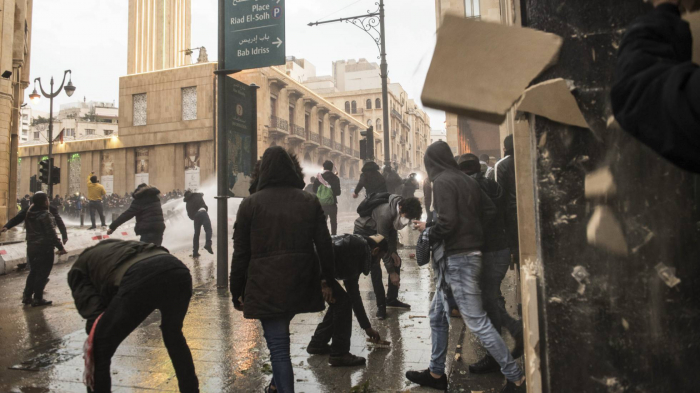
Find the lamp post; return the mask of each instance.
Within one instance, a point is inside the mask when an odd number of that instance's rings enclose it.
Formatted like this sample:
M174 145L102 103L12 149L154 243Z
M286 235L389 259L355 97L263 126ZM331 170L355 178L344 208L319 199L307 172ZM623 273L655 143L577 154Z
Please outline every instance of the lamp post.
M37 105L39 102L41 97L37 91L36 86L38 80L40 90L43 96L50 99L50 109L48 135L48 148L49 168L47 182L48 180L48 194L50 201L53 197L53 183L52 179L53 165L52 155L53 151L53 99L59 95L63 89L65 91L67 96L71 97L77 88L72 83L72 74L71 70L66 70L60 87L54 92L54 78L51 76L50 85L50 94L45 92L41 83L41 78L36 78L34 81L34 90L29 96L30 100L33 105ZM68 74L70 74L69 80L67 85L65 85L65 79Z
M343 22L350 23L364 31L374 40L380 52L382 88L384 140L383 142L384 150L384 165L391 168L391 160L389 132L388 84L388 65L386 60L385 21L384 0L380 0L375 4L379 7L375 12L368 11L368 14L356 16L325 21L310 22L307 26L317 26L323 24L338 22Z

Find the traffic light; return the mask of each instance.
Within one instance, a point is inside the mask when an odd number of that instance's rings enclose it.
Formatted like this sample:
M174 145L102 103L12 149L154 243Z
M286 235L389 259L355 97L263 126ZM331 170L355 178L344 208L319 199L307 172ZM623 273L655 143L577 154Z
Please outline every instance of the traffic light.
M366 160L375 160L374 147L375 147L374 143L374 139L373 126L371 126L365 131L361 131L360 134L364 139L360 141L360 147L361 159Z
M57 167L53 166L52 169L51 177L51 181L53 185L60 184L61 169Z
M41 182L39 182L36 175L35 175L30 178L30 192L33 193L34 193L41 190Z
M44 184L48 184L49 171L52 166L49 161L48 159L45 159L40 162L40 167L39 172L40 174L39 178L40 182Z

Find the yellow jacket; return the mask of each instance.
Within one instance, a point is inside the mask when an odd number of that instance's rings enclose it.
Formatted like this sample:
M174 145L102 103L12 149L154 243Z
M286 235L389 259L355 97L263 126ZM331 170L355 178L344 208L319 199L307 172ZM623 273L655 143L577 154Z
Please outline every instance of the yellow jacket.
M101 184L97 183L92 183L89 175L87 183L88 189L88 193L87 197L89 201L101 201L106 194L106 190Z

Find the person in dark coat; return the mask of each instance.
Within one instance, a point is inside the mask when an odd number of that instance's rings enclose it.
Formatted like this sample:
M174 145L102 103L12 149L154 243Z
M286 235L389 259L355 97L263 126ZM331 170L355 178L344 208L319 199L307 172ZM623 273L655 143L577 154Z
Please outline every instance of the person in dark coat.
M683 169L700 174L700 67L692 61L693 39L688 23L682 19L678 0L654 0L655 9L650 13L636 20L627 30L620 44L615 80L611 93L611 104L616 119L623 129L643 143Z
M31 203L31 200L29 195L27 193L22 200L21 198L20 205L22 211L23 211L28 209Z
M504 139L504 158L497 162L494 169L495 176L495 180L504 192L504 215L506 234L512 260L518 263L519 259L519 240L518 233L517 200L514 153L513 137L510 135Z
M327 217L330 218L331 230L331 235L337 235L337 230L338 202L337 197L341 195L341 191L340 180L337 175L333 173L334 165L332 161L325 161L323 165L324 171L323 173L318 175L314 184L314 189L313 187L314 194L318 194L318 190L321 185L328 187L332 190L334 202L333 204L324 205L323 209Z
M416 190L420 187L415 173L411 173L409 177L404 180L402 189L401 194L403 198L414 198Z
M160 310L161 322L160 326L164 343L172 362L176 374L180 392L195 393L199 391L192 355L182 331L184 321L192 294L192 279L189 269L179 260L162 247L141 242L107 239L83 251L68 273L68 282L77 310L86 321L86 331L92 339L94 374L94 387L88 390L98 393L111 391L111 380L110 365L112 357L121 343L156 309Z
M196 258L200 256L199 251L199 241L202 227L204 228L206 239L204 249L213 255L212 242L212 227L210 218L208 214L208 207L203 199L203 193L195 193L187 190L184 195L184 200L188 217L194 222L193 252L192 257Z
M385 177L386 183L387 192L391 194L397 194L398 190L402 184L402 180L396 171L389 166L385 166L383 176Z
M65 246L68 240L68 236L66 227L64 222L61 217L57 208L50 206L49 211L52 215L54 219L56 227L58 228L60 232L62 237L62 241ZM4 233L9 230L25 221L28 211L29 206L27 206L27 209L22 209L16 216L11 219L0 229L0 233ZM42 192L38 192L37 194L44 193Z
M303 191L304 186L303 175L288 153L282 147L270 147L264 153L257 182L257 191L242 202L238 210L233 236L234 248L231 267L230 286L234 308L242 311L246 319L257 319L261 321L267 345L270 351L273 374L272 385L281 393L294 391L294 380L292 364L290 358L290 321L296 314L321 312L325 309L324 302L332 300L332 291L327 285L322 291L322 278L331 283L334 279L333 249L323 209L317 197Z
M161 246L163 239L163 234L166 228L160 199L160 192L157 188L141 183L133 193L133 200L129 208L123 213L111 224L107 233L111 234L120 226L134 217L136 218L135 233L140 236L140 240L145 243L151 243Z
M50 202L47 194L42 192L34 195L32 199L32 205L27 209L25 223L27 250L27 259L30 271L27 277L22 303L26 305L30 304L34 307L49 305L53 303L43 298L43 292L54 264L54 248L59 249L59 255L66 255L65 249L55 232L55 221L53 216L49 211Z
M382 193L387 192L386 180L380 172L380 169L376 162L372 161L368 161L363 166L359 181L353 193L353 198L357 198L362 189L366 189L366 194L369 195L376 193Z
M313 188L317 178L312 176L310 179L310 183L305 186L304 191L315 195Z

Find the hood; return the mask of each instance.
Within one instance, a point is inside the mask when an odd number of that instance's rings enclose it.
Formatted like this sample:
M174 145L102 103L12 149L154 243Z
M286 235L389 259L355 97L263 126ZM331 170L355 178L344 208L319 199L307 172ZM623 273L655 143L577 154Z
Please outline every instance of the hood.
M36 208L33 204L28 209L26 218L29 219L35 219L42 215L50 210L46 209L40 209Z
M138 188L134 191L133 196L134 199L139 199L150 196L159 196L160 192L156 187L152 186L146 186L144 187Z
M305 184L303 179L297 171L297 167L287 151L281 147L277 146L268 148L264 153L261 165L257 191L272 187L291 187L299 189L303 189Z
M362 170L363 173L374 171L379 171L380 169L377 163L373 161L368 161L370 162L366 162L363 167Z
M389 197L390 213L391 211L392 222L398 215L398 207L399 203L403 200L403 197L399 195L392 195Z
M203 193L195 193L187 191L184 196L184 202L188 202L192 200L193 200L199 196L203 197Z
M435 181L441 173L447 170L453 170L459 172L459 168L457 163L448 144L443 141L439 141L430 145L426 151L424 161L426 170L431 181Z

